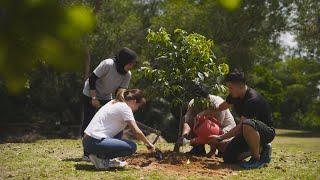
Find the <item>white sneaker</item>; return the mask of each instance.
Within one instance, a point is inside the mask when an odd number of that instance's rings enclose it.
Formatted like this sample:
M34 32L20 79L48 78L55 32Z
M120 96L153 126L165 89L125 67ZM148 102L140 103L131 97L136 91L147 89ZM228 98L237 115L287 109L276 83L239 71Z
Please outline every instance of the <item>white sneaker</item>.
M109 164L109 160L102 159L97 157L96 155L91 154L90 153L89 158L96 168L99 169L105 170L109 168L110 167Z
M128 164L127 163L126 161L121 161L116 158L109 160L109 167L117 168L118 167L124 167Z

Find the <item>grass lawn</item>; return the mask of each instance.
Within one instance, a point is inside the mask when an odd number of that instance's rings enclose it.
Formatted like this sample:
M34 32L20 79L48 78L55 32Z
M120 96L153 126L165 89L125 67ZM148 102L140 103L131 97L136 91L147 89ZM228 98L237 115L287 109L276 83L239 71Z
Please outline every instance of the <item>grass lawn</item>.
M278 135L272 144L273 148L273 158L271 163L264 168L253 170L244 170L236 166L229 166L221 163L221 159L215 158L198 159L194 158L183 164L177 164L155 163L150 159L148 160L149 164L137 166L130 166L124 169L113 170L109 171L96 171L91 163L81 161L82 149L81 140L63 139L55 139L41 140L31 143L10 143L0 144L0 179L101 179L209 179L219 179L223 178L232 179L320 179L320 135L301 131L283 130L277 130ZM157 146L164 150L172 149L173 144L161 144ZM139 144L137 158L146 150L143 146ZM197 170L196 174L192 169L196 166Z

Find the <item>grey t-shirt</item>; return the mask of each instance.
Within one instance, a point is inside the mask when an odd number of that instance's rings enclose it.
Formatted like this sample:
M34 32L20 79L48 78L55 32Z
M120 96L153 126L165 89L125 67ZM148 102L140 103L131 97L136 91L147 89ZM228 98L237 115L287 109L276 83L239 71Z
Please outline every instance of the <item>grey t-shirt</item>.
M229 131L236 126L236 124L232 115L229 109L219 112L212 110L213 113L215 118L220 122L222 127L222 131L225 133ZM196 116L199 113L205 110L206 109L200 109L196 108L193 106L194 102L193 98L189 103L187 112L184 117L185 122L193 124ZM209 99L212 104L215 108L219 107L220 104L224 102L224 101L221 97L212 95L209 95Z
M116 69L116 65L113 59L108 59L101 61L101 62L96 68L93 72L99 78L96 82L96 88L97 98L103 100L108 100L112 99L112 93L114 93L119 87L121 88L125 88L127 89L131 78L131 74L130 70L127 74L123 75L119 74ZM84 88L83 90L83 94L90 97L90 92L89 82L88 78L85 82Z

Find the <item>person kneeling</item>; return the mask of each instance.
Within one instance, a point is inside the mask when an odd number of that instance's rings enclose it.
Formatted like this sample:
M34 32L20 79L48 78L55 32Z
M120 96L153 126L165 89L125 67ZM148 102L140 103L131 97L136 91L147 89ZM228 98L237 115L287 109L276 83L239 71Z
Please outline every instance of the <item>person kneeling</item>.
M208 144L210 145L210 152L206 156L211 157L216 154L215 153L217 148L219 148L219 143L213 143L209 144L210 139L211 140L212 135L220 135L224 134L224 133L221 128L220 124L214 117L205 115L197 115L193 129L193 131L196 136L196 137L189 140L185 137L182 141L183 145L189 144L194 146L197 145L203 145Z
M89 153L90 161L94 164L97 169L107 169L111 167L124 167L127 163L116 158L118 157L130 156L136 152L137 146L133 141L121 139L122 131L128 126L133 132L138 140L143 141L149 151L154 151L155 149L154 145L149 142L137 125L134 118L133 113L147 103L143 95L143 91L138 89L132 89L128 90L122 89L117 94L116 99L111 101L102 107L95 115L84 132L83 145L85 151Z

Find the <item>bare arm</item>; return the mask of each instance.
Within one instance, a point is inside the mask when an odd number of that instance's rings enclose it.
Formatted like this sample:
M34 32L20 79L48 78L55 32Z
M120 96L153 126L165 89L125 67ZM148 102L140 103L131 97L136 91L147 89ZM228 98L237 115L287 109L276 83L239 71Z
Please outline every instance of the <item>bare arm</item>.
M188 123L184 123L183 127L182 136L187 135L191 130L191 129Z
M218 108L215 110L219 111L223 111L232 107L233 106L225 101L224 102L220 104Z
M242 133L242 121L247 118L243 117L241 117L240 123L235 127L228 132L220 136L215 136L217 135L212 136L212 139L208 142L213 143L215 143L219 140L216 138L220 138L221 140L228 139Z
M133 132L136 138L141 141L146 145L148 149L150 149L154 150L155 147L154 146L145 136L138 126L137 125L135 121L126 121L129 127Z

